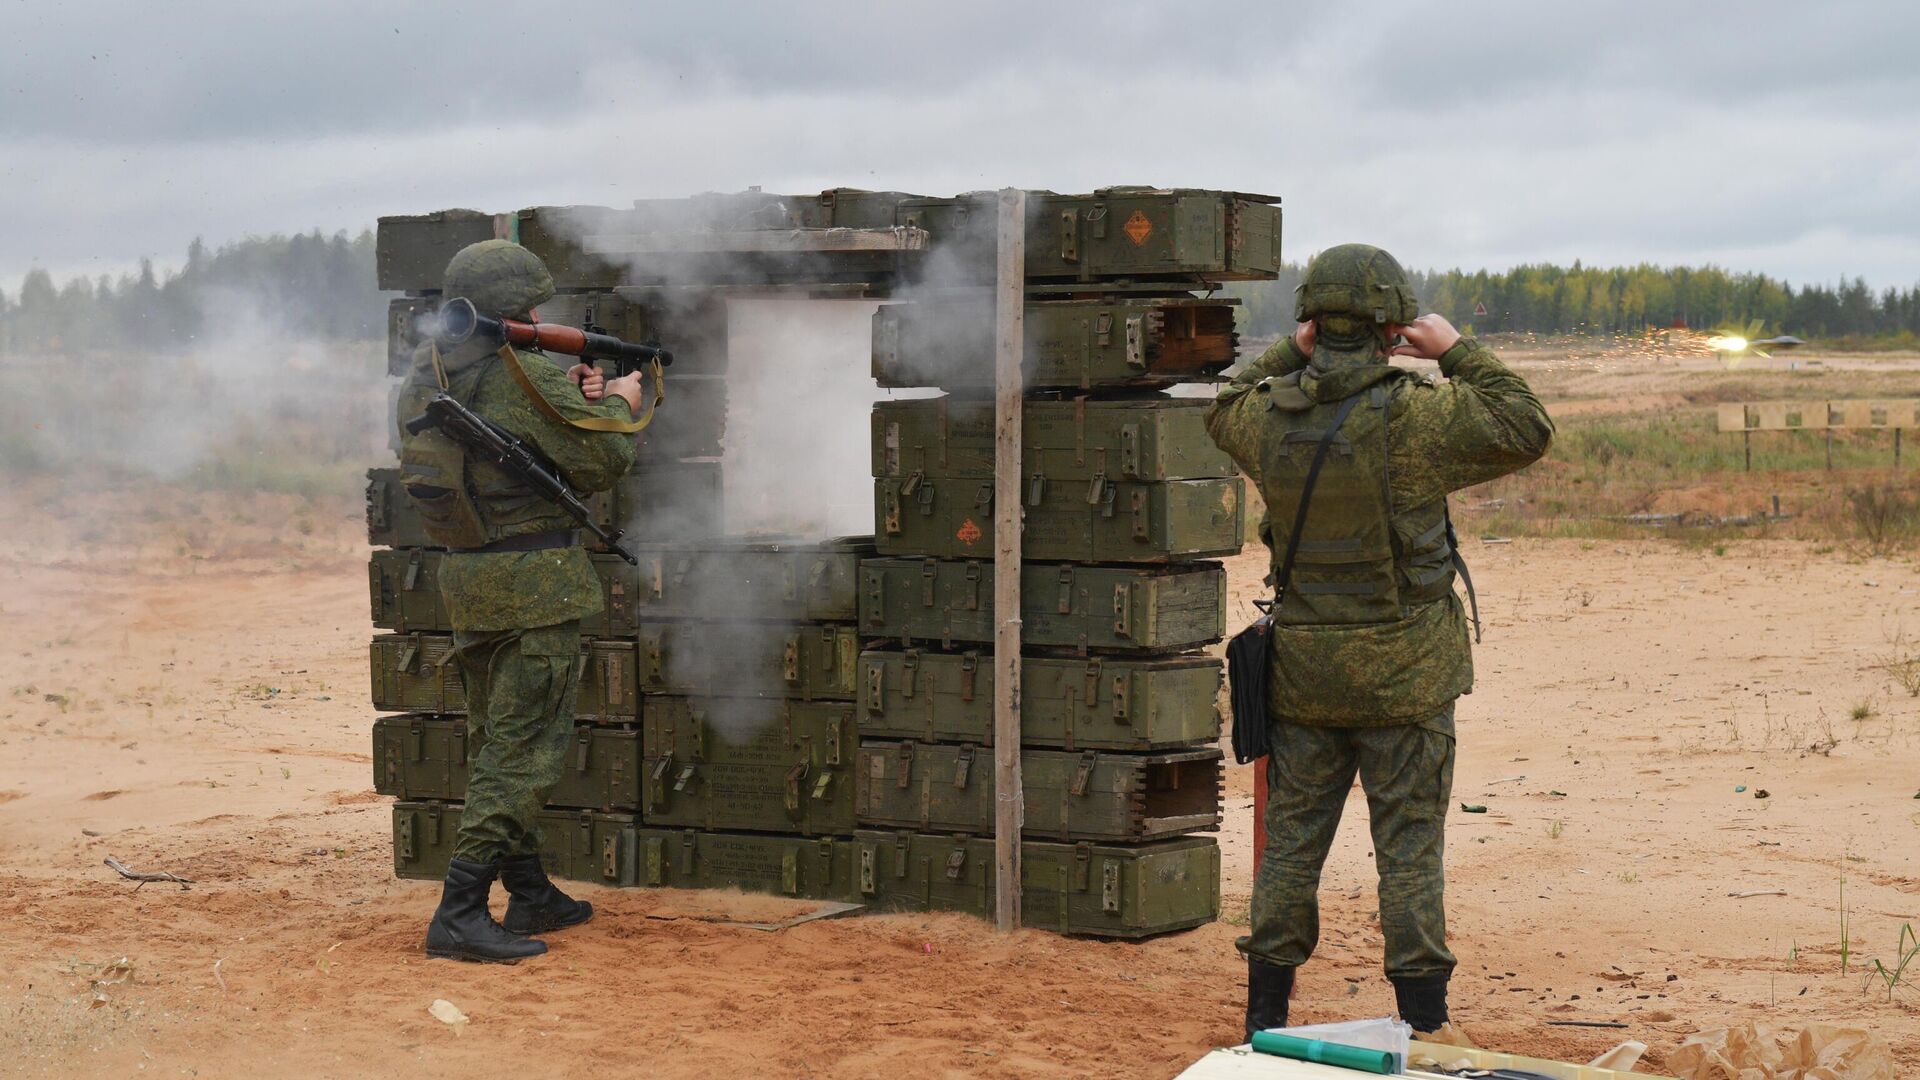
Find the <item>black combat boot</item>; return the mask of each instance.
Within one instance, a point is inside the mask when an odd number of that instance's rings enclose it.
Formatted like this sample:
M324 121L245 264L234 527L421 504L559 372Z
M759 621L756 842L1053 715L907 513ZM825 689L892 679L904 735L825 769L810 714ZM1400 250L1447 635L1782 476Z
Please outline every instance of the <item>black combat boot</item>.
M1398 1012L1402 1020L1409 1024L1416 1033L1427 1034L1438 1032L1449 1020L1447 1001L1448 974L1395 978L1391 980L1394 987Z
M510 933L491 917L488 907L489 895L499 864L484 864L455 859L450 862L443 888L443 896L428 929L425 948L430 957L510 964L547 952L547 946L542 942Z
M507 856L500 862L500 880L510 896L503 923L504 929L516 934L537 934L571 927L588 921L594 913L591 904L570 898L553 885L546 874L536 853Z
M1245 1024L1245 1036L1249 1042L1255 1032L1287 1026L1289 1000L1294 984L1296 968L1290 966L1273 964L1248 956L1248 991Z

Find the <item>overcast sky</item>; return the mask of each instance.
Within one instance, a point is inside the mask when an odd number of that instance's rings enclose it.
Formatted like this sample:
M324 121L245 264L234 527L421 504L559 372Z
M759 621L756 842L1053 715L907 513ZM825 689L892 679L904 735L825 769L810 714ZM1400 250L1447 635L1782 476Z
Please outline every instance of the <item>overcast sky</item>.
M1714 263L1808 282L1859 274L1879 286L1920 283L1920 3L1704 3L1283 3L699 3L329 3L0 1L0 289L14 294L26 269L117 274L144 254L170 266L196 234L215 244L251 233L368 227L379 214L464 206L493 210L762 187L787 193L850 185L938 194L1012 185L1075 191L1126 183L1250 189L1283 197L1289 257L1354 239L1385 245L1413 267L1502 267L1525 261Z

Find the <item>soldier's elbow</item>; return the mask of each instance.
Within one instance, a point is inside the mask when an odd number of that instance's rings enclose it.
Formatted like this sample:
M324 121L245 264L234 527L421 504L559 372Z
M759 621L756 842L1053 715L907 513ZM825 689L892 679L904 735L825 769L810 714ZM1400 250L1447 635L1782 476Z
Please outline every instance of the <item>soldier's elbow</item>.
M1526 448L1532 460L1536 461L1544 457L1550 450L1554 441L1556 432L1554 426L1543 413L1539 423L1530 427L1526 444Z
M581 486L587 491L598 492L610 489L630 470L634 459L630 454L606 459L595 463L593 467L581 471L577 478Z

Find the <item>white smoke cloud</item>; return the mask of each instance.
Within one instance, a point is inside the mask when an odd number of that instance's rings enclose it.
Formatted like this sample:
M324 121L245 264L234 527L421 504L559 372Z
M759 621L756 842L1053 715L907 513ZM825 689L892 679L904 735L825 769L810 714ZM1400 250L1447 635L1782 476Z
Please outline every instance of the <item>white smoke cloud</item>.
M4 425L9 429L0 454L0 469L50 471L96 482L144 478L207 487L343 494L358 490L366 467L387 457L388 386L384 344L309 339L286 327L263 296L235 290L209 290L201 295L203 334L187 348L62 357L9 355L5 366Z

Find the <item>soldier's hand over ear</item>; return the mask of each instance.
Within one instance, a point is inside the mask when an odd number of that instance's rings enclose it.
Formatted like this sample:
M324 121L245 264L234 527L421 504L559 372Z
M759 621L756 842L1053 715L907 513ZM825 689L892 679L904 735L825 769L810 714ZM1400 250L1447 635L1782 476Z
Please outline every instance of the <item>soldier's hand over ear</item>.
M604 395L624 398L628 404L630 412L637 416L642 410L645 398L640 371L634 371L628 375L604 382Z
M1392 348L1392 355L1436 360L1460 340L1461 335L1443 316L1434 313L1422 314L1410 324L1390 326L1390 330L1404 337L1406 343Z
M598 401L604 396L606 380L603 374L594 366L582 363L575 365L568 370L567 375L579 388L588 402Z
M1317 336L1317 325L1312 319L1298 324L1293 336L1295 346L1302 356L1311 356Z

